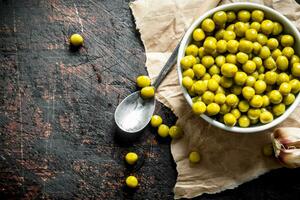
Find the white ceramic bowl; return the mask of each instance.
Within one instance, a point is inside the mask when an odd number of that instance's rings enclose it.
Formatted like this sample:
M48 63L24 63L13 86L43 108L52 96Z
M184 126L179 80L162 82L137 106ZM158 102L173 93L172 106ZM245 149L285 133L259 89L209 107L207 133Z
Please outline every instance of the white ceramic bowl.
M185 34L181 42L178 54L177 63L177 67L179 79L179 82L183 91L184 96L189 104L192 106L192 100L187 91L182 85L182 70L180 66L180 61L183 56L184 58L185 49L190 42L192 38L192 33L195 28L200 26L201 22L208 17L212 17L213 13L223 10L224 11L237 11L243 9L251 11L251 10L258 9L262 10L265 14L265 18L281 23L283 26L283 32L288 33L294 36L295 40L295 54L300 55L300 35L298 31L294 25L284 16L278 12L270 8L263 5L252 3L248 3L244 2L242 3L233 3L225 5L220 6L208 11L198 18L189 28ZM259 124L245 128L237 127L229 127L218 121L213 119L205 114L200 115L204 120L213 125L222 129L233 132L246 133L257 132L265 130L273 127L284 121L295 109L299 105L300 99L299 93L296 98L294 103L288 107L284 114L276 118L271 122L267 124Z

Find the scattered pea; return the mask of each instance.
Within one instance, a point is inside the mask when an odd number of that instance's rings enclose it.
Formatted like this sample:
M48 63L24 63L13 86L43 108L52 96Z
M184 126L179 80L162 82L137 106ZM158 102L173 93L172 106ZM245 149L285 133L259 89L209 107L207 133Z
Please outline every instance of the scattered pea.
M145 86L147 87L143 87L141 90L141 96L145 99L153 98L155 94L155 90L154 87L150 86Z
M162 124L163 120L162 120L161 116L157 115L153 115L151 118L151 121L150 122L152 127L158 127Z
M126 179L126 185L130 188L136 188L138 185L138 181L136 177L134 176L128 176Z
M72 36L71 34L70 40L70 44L76 47L82 46L84 41L83 37L79 34L73 34Z
M181 137L182 137L183 133L183 129L182 131L181 127L174 125L175 126L171 126L169 130L169 134L172 139L177 139Z
M189 156L189 160L190 162L196 164L194 163L199 163L200 161L200 155L197 151L193 151L191 152L190 152Z
M264 145L262 149L263 154L264 156L268 156L268 157L273 155L274 153L273 147L272 144L266 144L268 145Z
M151 84L151 81L149 77L144 75L140 76L138 76L136 80L136 82L138 86L138 87L142 88L148 86L152 85Z
M134 165L137 161L138 159L138 155L137 154L133 152L130 152L126 154L125 158L126 162L130 165Z

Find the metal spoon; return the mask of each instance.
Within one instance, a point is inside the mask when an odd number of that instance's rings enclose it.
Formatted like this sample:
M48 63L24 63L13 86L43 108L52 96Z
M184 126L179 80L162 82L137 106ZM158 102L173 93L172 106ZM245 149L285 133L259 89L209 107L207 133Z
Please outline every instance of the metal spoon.
M122 132L129 133L136 133L140 131L145 128L151 119L155 109L155 98L149 99L144 99L140 97L140 92L138 91L131 94L124 99L118 106L115 111L114 117L117 125ZM176 63L176 59L178 50L180 45L180 41L176 47L165 65L158 76L153 85L156 89L171 69Z

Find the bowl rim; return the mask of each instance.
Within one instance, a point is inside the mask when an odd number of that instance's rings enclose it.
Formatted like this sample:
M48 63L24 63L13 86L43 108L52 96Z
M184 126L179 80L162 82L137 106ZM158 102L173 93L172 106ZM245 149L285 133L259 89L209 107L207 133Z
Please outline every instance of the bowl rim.
M190 106L192 106L192 99L189 95L186 89L182 84L182 73L180 63L181 58L184 56L185 48L189 42L193 31L204 19L210 16L217 11L234 9L240 6L248 6L251 10L256 9L260 9L273 15L277 15L277 18L282 18L279 20L284 22L284 26L288 26L292 33L295 39L295 43L300 43L300 34L299 32L293 23L289 21L290 20L277 11L264 5L255 3L243 2L236 2L218 6L206 12L196 19L188 29L185 33L180 43L180 46L178 51L177 62L177 71L179 82L185 98ZM300 101L300 94L299 92L293 104L290 105L284 113L284 114L276 118L271 122L267 124L256 126L244 128L235 126L234 127L230 127L218 121L213 119L205 114L201 114L200 117L209 123L217 127L227 131L241 133L250 133L263 131L272 128L282 122L295 110L298 105Z

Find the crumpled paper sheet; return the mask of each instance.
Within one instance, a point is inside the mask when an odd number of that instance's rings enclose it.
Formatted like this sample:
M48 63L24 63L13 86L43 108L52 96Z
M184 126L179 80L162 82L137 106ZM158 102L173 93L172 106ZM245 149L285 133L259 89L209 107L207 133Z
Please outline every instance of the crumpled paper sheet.
M261 150L262 146L270 142L270 134L275 130L273 129L264 132L249 134L243 134L227 132L210 125L199 117L192 114L191 109L184 98L177 79L176 65L172 70L157 90L156 96L157 100L161 102L172 110L178 118L177 122L183 129L185 134L183 138L177 140L173 140L171 146L171 151L177 166L178 175L176 184L174 188L175 199L182 198L191 198L206 193L213 194L228 189L232 189L243 183L251 180L273 169L282 167L275 159L263 156ZM153 81L158 74L185 31L194 20L206 11L215 7L220 3L222 4L240 1L198 0L138 0L129 4L136 21L136 25L141 34L141 38L144 44L146 53L146 66L150 77ZM292 21L300 31L300 7L294 0L257 0L251 2L261 3L273 8L282 13ZM291 115L288 119L278 126L293 127L300 127L300 106ZM188 156L189 152L195 150L201 152L201 163L192 165L189 161Z

